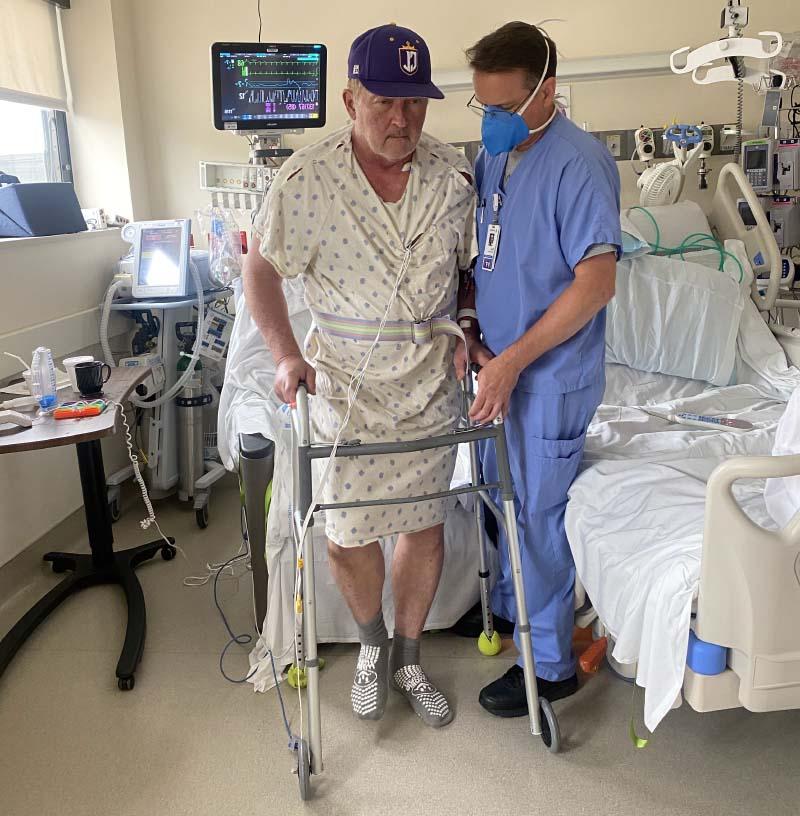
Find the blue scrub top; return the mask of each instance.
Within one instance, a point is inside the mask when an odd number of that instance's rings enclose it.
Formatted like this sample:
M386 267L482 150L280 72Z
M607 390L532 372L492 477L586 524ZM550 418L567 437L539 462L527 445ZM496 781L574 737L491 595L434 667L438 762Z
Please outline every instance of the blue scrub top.
M497 355L522 336L574 280L573 270L593 244L612 244L621 251L620 209L620 182L615 160L599 141L559 113L534 146L526 150L504 187L503 181L508 153L493 157L481 150L476 160L475 173L478 192L477 226L480 251L475 271L477 315L488 347ZM567 393L600 382L604 375L605 337L605 308L574 336L545 354L523 371L517 386L528 392L554 394ZM483 271L481 267L488 228L495 220L501 227L500 240L493 271ZM500 195L499 213L493 213L493 194Z

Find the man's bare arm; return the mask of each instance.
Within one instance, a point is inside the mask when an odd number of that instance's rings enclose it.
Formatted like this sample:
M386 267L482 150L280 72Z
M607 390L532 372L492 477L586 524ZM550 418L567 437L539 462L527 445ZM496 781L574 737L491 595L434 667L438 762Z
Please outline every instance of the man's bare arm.
M245 297L250 313L261 333L276 365L275 392L282 401L293 404L298 384L301 380L306 383L311 394L315 393L315 371L304 359L294 336L282 287L282 279L271 263L264 258L257 249L259 238L255 236L254 249L246 255L242 272Z

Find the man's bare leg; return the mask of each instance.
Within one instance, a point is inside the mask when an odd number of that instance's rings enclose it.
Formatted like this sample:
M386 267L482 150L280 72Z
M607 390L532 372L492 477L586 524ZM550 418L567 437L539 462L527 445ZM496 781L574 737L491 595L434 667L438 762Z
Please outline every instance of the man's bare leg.
M392 582L395 611L395 633L407 638L419 640L438 586L442 570L444 547L443 524L423 531L400 535L394 554L392 570Z
M392 572L393 593L395 602L395 630L390 665L393 686L406 697L415 713L427 724L433 727L441 727L452 721L453 713L443 695L430 681L420 665L420 637L438 586L443 562L444 545L443 524L420 532L401 535L395 550Z
M361 547L342 547L328 540L328 553L332 574L357 624L363 625L374 619L381 610L381 603L385 574L385 567L383 553L377 542Z
M328 545L329 560L332 573L349 607L358 626L361 647L357 663L351 694L351 701L354 712L359 718L375 720L382 718L388 694L388 635L383 618L381 602L385 573L383 553L377 542L361 547L341 547L329 540Z

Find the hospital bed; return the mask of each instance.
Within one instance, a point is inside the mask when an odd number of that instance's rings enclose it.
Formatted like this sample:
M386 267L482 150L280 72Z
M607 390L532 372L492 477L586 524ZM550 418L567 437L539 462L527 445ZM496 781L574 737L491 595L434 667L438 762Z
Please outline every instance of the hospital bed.
M764 222L747 231L739 218L736 200L753 194L736 164L723 168L707 223L738 262L726 256L721 270L702 253L665 258L649 255L619 263L617 297L609 309L607 333L607 389L588 433L582 470L571 490L565 521L579 579L588 599L583 611L584 623L596 614L595 630L608 636L609 663L645 688L645 724L652 730L682 698L700 712L743 706L755 712L800 708L800 515L778 530L765 504L763 480L800 474L800 456L771 456L776 428L791 394L800 383L800 371L790 365L759 311L771 308L779 294L780 260L775 242L758 206L752 209ZM663 245L677 245L687 234L707 230L702 212L686 203L669 212L657 213ZM753 423L753 430L738 432L682 426L667 419L678 412L743 418ZM634 210L627 213L645 233L649 217ZM753 277L759 263L771 272L766 286Z

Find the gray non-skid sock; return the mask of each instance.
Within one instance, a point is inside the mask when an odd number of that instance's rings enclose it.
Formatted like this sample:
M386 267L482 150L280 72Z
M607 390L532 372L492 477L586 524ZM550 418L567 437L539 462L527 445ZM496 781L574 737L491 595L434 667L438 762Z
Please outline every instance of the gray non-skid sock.
M415 713L430 727L441 727L450 723L454 716L444 695L432 684L419 663L420 641L395 634L393 640L390 667L393 687L405 696Z
M381 610L376 617L365 625L358 624L359 638L361 645L351 692L351 701L354 713L361 719L378 720L383 716L388 694L388 656L389 650L388 635Z

